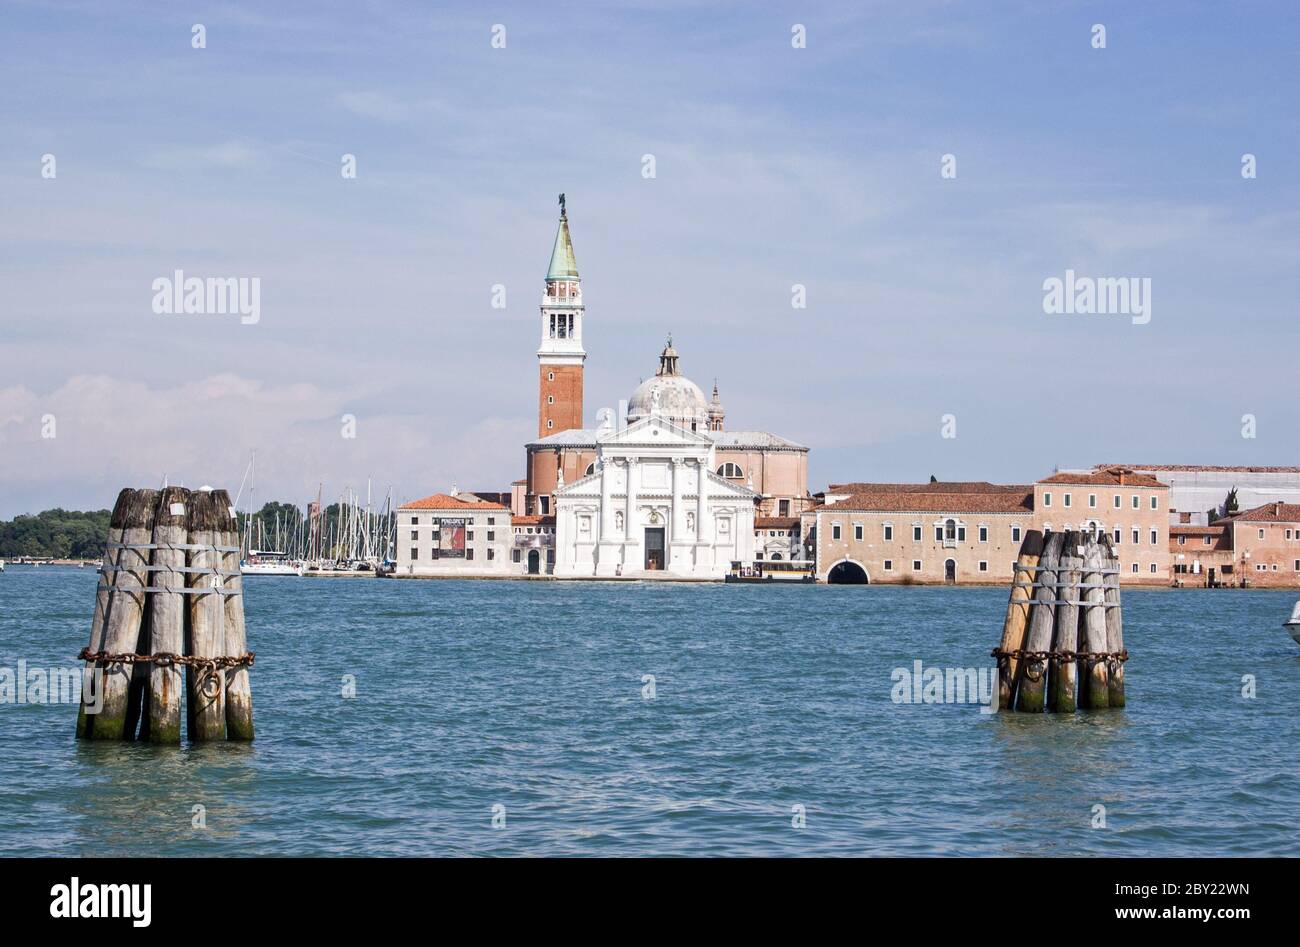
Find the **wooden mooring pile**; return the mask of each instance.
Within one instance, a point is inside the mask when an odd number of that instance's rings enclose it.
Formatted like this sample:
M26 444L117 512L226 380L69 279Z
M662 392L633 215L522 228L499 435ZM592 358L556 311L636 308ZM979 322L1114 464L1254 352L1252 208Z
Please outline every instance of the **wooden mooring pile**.
M233 506L226 490L167 487L160 490L123 488L113 510L97 591L89 646L78 656L87 661L90 686L84 690L77 726L77 737L96 740L139 740L165 744L180 743L182 694L184 690L188 737L193 741L253 740L252 698L249 671L255 656L246 649L239 538Z
M1096 709L1125 706L1124 665L1129 653L1124 649L1118 559L1105 533L1070 531L1045 535L1034 529L1026 533L1017 560L1000 646L991 652L999 667L999 708L1035 713L1050 712L1071 713L1080 708Z

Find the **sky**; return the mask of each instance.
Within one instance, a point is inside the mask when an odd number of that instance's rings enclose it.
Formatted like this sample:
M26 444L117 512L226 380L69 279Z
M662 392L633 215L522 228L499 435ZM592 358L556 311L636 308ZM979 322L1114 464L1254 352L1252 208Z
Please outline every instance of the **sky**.
M586 423L651 374L670 331L684 372L708 391L716 377L731 429L767 430L810 447L810 489L834 482L944 479L1019 482L1094 463L1297 464L1300 258L1297 109L1300 14L1292 2L980 2L730 3L6 2L0 8L0 518L47 508L105 508L122 486L238 486L256 451L256 501L337 498L346 487L406 499L451 489L502 490L524 474L524 443L536 435L538 307L563 190L585 294ZM155 312L153 282L179 269L189 276L259 279L260 316ZM1150 316L1044 312L1044 282L1070 270L1087 277L1150 279ZM355 155L356 177L342 176L343 155ZM1255 178L1242 177L1244 154L1255 155Z

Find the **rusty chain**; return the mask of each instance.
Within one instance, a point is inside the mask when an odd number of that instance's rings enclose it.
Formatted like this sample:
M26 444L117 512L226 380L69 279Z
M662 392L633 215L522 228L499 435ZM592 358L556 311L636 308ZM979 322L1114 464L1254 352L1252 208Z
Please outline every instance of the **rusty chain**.
M153 663L165 666L181 665L195 667L209 671L244 666L253 667L256 653L250 651L241 656L225 656L205 657L164 652L146 655L131 653L92 652L89 647L84 647L78 655L79 660L116 664Z
M1058 665L1076 660L1093 665L1102 661L1106 662L1108 669L1113 670L1130 658L1127 649L1112 652L1032 651L1023 649L1007 650L995 648L990 651L990 656L996 658L999 668L1007 668L1010 658L1015 658L1025 661L1024 674L1030 680L1036 682L1041 678L1046 662L1050 661Z

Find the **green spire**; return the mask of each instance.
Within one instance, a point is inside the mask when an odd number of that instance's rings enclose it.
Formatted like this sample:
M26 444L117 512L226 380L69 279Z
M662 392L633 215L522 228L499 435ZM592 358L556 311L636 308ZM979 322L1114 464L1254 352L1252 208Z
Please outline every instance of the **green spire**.
M550 280L561 279L575 279L579 278L567 220L567 213L561 195L561 216L546 279Z

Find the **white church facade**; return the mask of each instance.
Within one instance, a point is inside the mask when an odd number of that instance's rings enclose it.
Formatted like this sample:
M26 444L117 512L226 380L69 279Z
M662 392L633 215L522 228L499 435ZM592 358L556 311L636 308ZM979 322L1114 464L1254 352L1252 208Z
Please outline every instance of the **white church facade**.
M703 432L688 430L655 410L618 431L610 422L597 432L594 472L555 490L555 575L559 577L602 576L632 576L644 573L663 573L684 578L720 579L735 561L753 559L755 491L715 474L715 442Z

